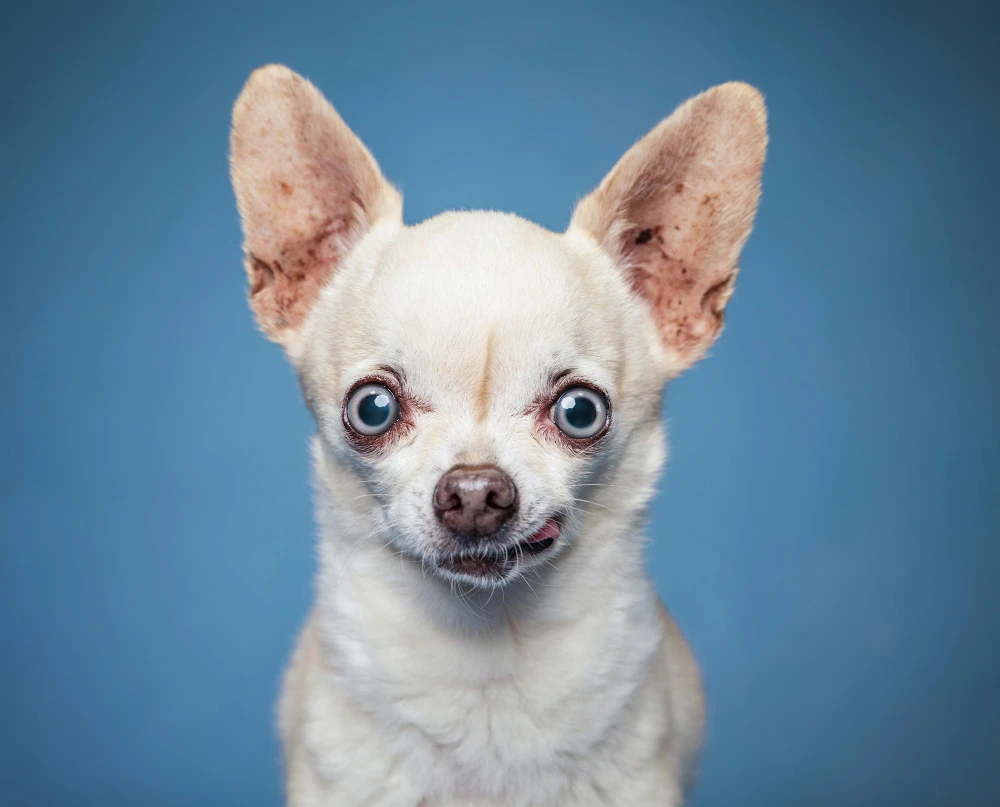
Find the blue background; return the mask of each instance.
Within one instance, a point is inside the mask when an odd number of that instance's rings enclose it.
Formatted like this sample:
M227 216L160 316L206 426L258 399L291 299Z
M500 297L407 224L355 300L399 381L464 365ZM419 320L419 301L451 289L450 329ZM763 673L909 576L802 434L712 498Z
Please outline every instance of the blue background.
M306 446L311 424L280 351L256 335L248 311L226 157L230 106L252 67L284 61L319 84L406 194L406 219L416 221L450 207L509 209L561 230L574 204L634 140L689 95L730 78L751 81L767 94L772 139L763 202L725 334L711 358L668 389L674 456L653 512L651 570L703 662L712 720L696 806L1000 804L997 688L1000 683L998 424L997 226L998 14L970 4L617 3L401 5L345 3L217 4L206 1L169 8L148 3L29 5L5 9L0 70L3 269L0 448L0 803L16 805L275 805L281 797L271 706L294 633L309 604L313 535Z

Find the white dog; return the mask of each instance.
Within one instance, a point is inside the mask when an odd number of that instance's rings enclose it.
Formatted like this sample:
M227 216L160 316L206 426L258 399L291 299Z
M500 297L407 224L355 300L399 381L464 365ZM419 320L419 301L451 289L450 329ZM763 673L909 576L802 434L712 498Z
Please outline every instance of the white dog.
M512 215L489 212L446 213L410 228L401 222L401 196L382 176L375 160L314 86L285 67L269 66L254 72L234 107L231 173L244 229L251 304L263 333L285 347L317 424L314 451L320 530L317 599L286 675L279 710L289 804L383 807L550 807L679 805L691 778L701 746L704 708L697 666L680 632L660 603L644 569L643 517L666 453L660 401L665 383L702 357L718 335L756 207L767 138L763 98L747 84L725 84L689 100L630 149L597 189L579 203L566 233L555 234Z

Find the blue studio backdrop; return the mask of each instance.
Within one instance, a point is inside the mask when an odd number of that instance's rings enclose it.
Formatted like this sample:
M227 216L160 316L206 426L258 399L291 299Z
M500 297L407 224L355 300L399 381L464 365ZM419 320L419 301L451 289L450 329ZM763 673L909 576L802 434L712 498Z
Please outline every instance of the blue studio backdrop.
M0 363L0 805L277 805L281 787L271 709L281 669L310 600L314 532L306 444L312 426L282 353L256 334L246 305L239 228L226 170L230 105L253 67L278 60L309 76L329 97L405 194L408 222L454 207L510 209L556 230L628 146L685 98L716 83L739 78L761 87L769 104L771 139L762 204L724 336L709 359L669 387L665 405L673 456L652 513L650 571L702 661L712 709L696 806L1000 804L997 686L1000 681L998 449L998 268L993 236L998 218L998 13L986 3L340 3L191 3L9 3L0 35L0 222L5 250Z

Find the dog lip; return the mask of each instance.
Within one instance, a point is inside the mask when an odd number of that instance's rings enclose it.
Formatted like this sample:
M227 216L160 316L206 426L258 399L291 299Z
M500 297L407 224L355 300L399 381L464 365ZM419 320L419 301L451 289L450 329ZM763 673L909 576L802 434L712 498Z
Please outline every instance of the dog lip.
M550 518L545 522L541 528L527 539L521 541L518 545L525 554L532 555L538 555L549 549L560 535L561 531L561 527L558 521L554 518Z
M556 539L549 537L541 540L530 543L524 542L520 545L525 553L532 555L536 555L540 554L551 547L554 543Z
M447 557L438 563L439 567L451 573L479 579L499 581L505 579L513 569L515 563L514 558L495 553L479 554L458 553Z
M438 560L437 565L442 569L455 574L478 579L499 581L507 578L516 567L519 554L529 556L538 555L549 549L561 534L561 527L557 518L548 518L536 532L512 545L502 546L484 546L478 549L454 552Z
M528 544L535 544L548 541L550 545L560 535L561 529L560 525L556 519L550 517L539 530L526 540L521 543Z

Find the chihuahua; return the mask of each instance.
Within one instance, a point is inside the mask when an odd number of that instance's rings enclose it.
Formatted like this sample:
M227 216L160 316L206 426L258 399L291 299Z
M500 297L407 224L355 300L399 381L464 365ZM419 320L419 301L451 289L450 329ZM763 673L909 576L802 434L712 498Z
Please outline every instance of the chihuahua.
M726 83L689 100L634 145L593 192L580 201L564 234L553 233L511 214L451 211L410 227L403 224L401 195L382 175L372 155L311 83L281 65L254 71L234 106L230 170L243 227L250 304L263 333L285 349L317 426L312 443L319 527L316 599L285 675L278 711L288 803L294 807L552 807L680 805L693 776L703 739L704 703L696 661L645 572L643 522L667 453L660 405L665 384L704 355L719 334L758 201L767 137L762 95L746 84Z

